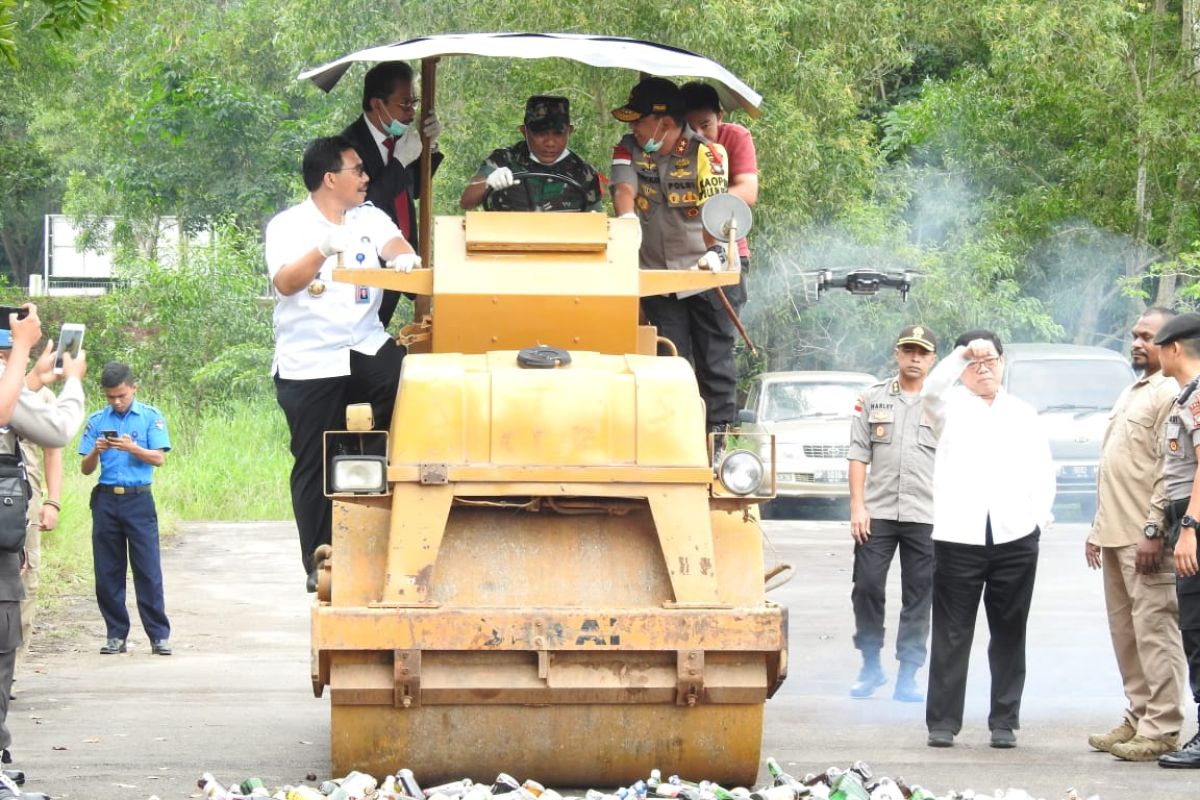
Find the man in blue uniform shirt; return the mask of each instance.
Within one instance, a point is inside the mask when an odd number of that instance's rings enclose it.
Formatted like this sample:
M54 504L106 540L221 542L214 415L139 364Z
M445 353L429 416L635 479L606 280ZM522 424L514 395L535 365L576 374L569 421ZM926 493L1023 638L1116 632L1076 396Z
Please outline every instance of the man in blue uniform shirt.
M135 400L137 386L129 366L113 361L104 367L100 381L109 406L90 415L80 442L81 473L91 475L99 463L100 479L92 494L93 531L92 538L97 601L107 628L107 640L100 653L111 654L126 652L130 620L125 606L127 562L132 569L139 614L155 655L170 655L170 624L165 612L157 517L151 489L154 468L163 464L170 445L165 419L158 409Z

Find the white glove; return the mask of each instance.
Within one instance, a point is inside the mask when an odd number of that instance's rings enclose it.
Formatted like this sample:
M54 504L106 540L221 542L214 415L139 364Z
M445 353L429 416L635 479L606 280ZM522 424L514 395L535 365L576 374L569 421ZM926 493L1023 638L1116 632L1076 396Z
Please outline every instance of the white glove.
M422 142L417 128L413 125L409 125L400 139L396 141L393 151L393 158L403 166L407 166L419 159L422 151Z
M353 247L352 234L342 226L335 226L330 228L324 237L318 245L318 249L322 256L327 258L336 253L344 253Z
M705 252L698 261L697 265L700 270L709 270L715 272L723 271L726 266L726 257L724 247L717 245Z
M642 239L642 230L640 220L636 228L636 247L640 250ZM618 219L637 219L638 217L637 213L633 211L629 211L618 215Z
M509 188L520 181L515 180L511 169L507 167L500 167L487 176L486 181L487 186L493 191L497 191Z
M431 111L423 124L423 130L425 138L429 140L431 147L434 145L442 130L442 127L436 116L435 112Z
M411 272L414 268L421 268L421 262L420 256L414 253L403 253L398 255L386 262L386 266L399 272L407 273Z

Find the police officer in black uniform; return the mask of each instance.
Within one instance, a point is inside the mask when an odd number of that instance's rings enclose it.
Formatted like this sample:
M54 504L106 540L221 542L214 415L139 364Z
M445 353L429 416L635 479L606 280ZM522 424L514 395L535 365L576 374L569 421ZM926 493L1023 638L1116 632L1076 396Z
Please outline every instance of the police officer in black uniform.
M1175 379L1183 388L1170 412L1165 433L1163 464L1163 491L1166 497L1154 496L1151 503L1161 510L1174 546L1180 626L1193 697L1200 713L1200 569L1197 564L1197 529L1200 525L1200 483L1197 479L1197 455L1200 449L1200 314L1189 313L1178 316L1163 325L1153 343L1160 346L1160 358L1164 375ZM1200 768L1200 732L1176 751L1159 757L1160 766L1171 768Z

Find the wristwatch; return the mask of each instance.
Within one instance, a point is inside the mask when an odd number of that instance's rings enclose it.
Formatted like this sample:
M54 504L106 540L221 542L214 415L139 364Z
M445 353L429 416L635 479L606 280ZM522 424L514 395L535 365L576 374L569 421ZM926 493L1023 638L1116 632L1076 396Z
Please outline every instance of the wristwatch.
M1152 540L1161 538L1162 534L1159 527L1156 523L1150 522L1144 525L1143 534L1146 539Z
M1180 521L1180 528L1190 528L1194 530L1200 527L1200 523L1198 523L1196 519L1189 515L1185 514Z

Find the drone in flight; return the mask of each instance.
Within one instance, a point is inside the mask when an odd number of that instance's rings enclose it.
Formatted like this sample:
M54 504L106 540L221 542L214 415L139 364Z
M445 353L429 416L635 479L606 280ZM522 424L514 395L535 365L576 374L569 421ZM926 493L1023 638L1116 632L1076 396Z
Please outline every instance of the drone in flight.
M829 289L844 288L852 294L865 296L874 295L882 288L893 288L899 291L902 302L906 301L913 282L921 274L908 270L897 272L888 272L867 268L860 268L837 274L831 269L822 269L809 274L816 276L817 297Z

